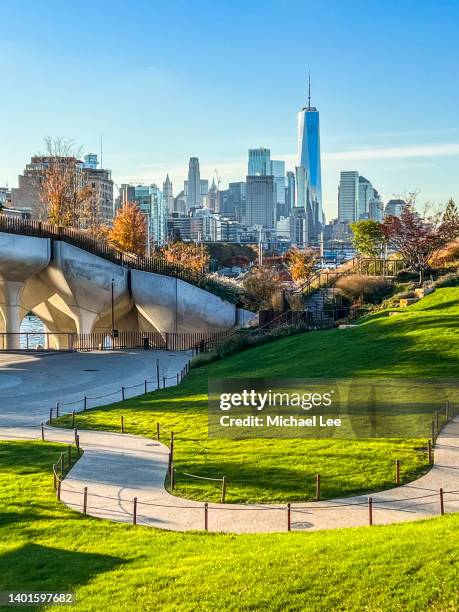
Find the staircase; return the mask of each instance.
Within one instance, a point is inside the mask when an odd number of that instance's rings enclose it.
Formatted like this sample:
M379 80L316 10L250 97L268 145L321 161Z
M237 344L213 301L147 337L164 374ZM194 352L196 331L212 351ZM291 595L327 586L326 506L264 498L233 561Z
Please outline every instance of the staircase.
M334 311L329 310L325 310L325 303L332 300L334 291L333 288L327 287L323 287L312 293L305 299L304 308L309 312L309 319L313 326L324 327L330 327L334 325L335 320Z

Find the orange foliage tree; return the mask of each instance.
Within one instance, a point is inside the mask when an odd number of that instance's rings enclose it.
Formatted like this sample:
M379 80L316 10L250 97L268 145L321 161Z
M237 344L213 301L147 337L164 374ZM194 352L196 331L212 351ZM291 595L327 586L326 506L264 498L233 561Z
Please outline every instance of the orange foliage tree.
M292 280L296 283L300 283L304 282L312 275L317 258L316 253L311 249L307 249L301 250L297 248L292 248L287 254L287 264Z
M108 237L110 243L121 251L139 256L144 256L147 242L146 219L135 203L127 202L118 210Z
M198 272L204 271L208 266L210 260L210 256L205 246L192 243L186 243L178 241L168 244L162 251L167 262L180 265Z

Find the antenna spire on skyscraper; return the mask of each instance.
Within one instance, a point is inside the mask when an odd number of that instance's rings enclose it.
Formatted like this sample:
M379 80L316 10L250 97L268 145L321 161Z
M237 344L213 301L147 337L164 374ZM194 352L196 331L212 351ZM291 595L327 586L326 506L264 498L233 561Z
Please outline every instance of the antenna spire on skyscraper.
M309 70L308 77L308 109L312 108L311 107L311 83L310 72Z

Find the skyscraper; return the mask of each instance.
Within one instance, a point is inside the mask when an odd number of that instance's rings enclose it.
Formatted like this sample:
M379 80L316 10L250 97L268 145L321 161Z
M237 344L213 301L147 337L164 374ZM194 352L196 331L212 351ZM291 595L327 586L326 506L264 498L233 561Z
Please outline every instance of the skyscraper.
M361 219L368 219L377 221L381 221L383 216L383 204L380 196L377 190L373 186L371 182L363 176L359 176L359 195L358 218Z
M248 226L262 226L267 228L271 228L275 227L275 189L273 180L273 176L264 176L256 175L254 176L247 176L246 185L246 221Z
M278 160L271 160L271 173L274 178L274 182L276 189L276 220L280 220L281 216L286 216L285 196L285 162Z
M351 223L358 220L359 194L359 173L356 171L342 171L340 174L340 182L338 192L338 220L341 222Z
M174 208L174 201L172 183L167 173L166 179L163 184L163 197L164 203L169 214L173 212Z
M287 179L286 196L286 215L289 216L291 209L295 207L296 194L295 181L295 175L293 171L288 171L286 175Z
M319 116L319 112L316 107L311 107L311 86L309 77L308 90L308 104L299 111L297 116L298 122L298 143L297 166L306 168L308 172L309 182L311 191L312 211L313 216L312 223L317 238L324 221L322 203L321 172L320 139Z
M253 176L261 175L262 176L271 175L272 171L271 170L270 149L264 148L260 148L256 149L249 149L248 154L249 154L248 165L248 175Z
M188 179L187 186L187 208L189 209L193 207L200 207L202 202L201 193L201 183L200 176L199 159L196 157L191 157L189 161Z

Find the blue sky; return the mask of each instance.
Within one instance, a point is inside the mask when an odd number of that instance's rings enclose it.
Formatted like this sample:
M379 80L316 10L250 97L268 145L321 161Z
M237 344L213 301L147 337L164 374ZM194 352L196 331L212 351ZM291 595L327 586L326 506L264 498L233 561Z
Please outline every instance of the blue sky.
M337 187L340 170L356 169L369 178L385 199L418 188L421 201L443 202L451 196L459 200L459 53L457 39L459 0L365 0L310 0L152 1L102 1L89 4L26 0L20 3L0 1L2 32L0 39L1 96L0 101L0 184L17 185L17 176L33 153L42 151L46 135L71 137L87 151L98 152L101 132L104 140L104 165L112 169L115 182L138 181L162 183L168 171L177 191L181 188L190 156L199 155L203 177L212 178L217 167L223 183L244 178L248 147L269 146L273 158L285 160L293 168L296 149L296 112L305 102L307 70L312 70L313 102L321 112L324 205L328 218L336 214Z

